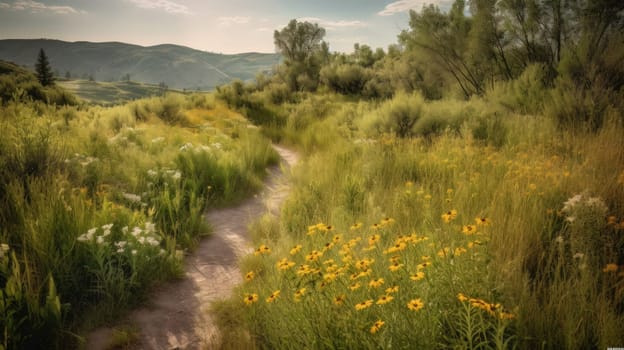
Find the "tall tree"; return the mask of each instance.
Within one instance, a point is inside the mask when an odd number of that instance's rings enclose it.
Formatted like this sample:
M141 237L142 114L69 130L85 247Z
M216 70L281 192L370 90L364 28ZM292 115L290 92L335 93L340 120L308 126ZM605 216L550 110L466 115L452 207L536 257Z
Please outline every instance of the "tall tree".
M274 31L274 41L277 51L284 56L287 69L286 72L286 79L292 90L307 89L314 88L318 82L320 67L323 59L327 56L328 50L328 46L322 40L325 35L325 28L319 27L317 23L303 22L299 22L293 18L286 27L279 31Z
M48 58L45 53L43 49L40 49L35 66L35 68L39 82L44 86L53 85L54 81L54 76L51 69Z

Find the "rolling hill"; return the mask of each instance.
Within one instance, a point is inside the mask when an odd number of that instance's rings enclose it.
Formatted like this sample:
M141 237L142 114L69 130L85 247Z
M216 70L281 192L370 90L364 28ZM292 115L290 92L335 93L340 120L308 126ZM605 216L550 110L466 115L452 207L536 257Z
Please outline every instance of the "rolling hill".
M146 47L118 42L95 43L91 42L69 42L47 39L0 39L0 59L33 68L39 49L44 49L55 72L62 77L68 73L73 78L92 78L96 80L109 82L123 80L129 76L131 80L153 84L164 83L171 88L181 89L208 90L235 79L247 80L254 78L258 72L269 70L281 60L278 54L248 53L229 55L206 52L182 46L167 44Z

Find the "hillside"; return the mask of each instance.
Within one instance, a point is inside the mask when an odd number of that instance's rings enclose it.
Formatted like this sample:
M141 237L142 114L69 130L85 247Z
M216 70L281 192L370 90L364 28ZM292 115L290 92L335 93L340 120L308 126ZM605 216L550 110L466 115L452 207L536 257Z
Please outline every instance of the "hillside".
M258 72L270 70L275 64L279 63L279 56L275 54L249 53L228 55L205 52L178 45L161 45L146 47L116 42L99 43L85 42L69 42L45 39L9 39L0 41L0 59L10 61L23 66L33 67L39 49L44 49L54 70L61 76L65 76L68 71L72 78L85 78L92 77L98 81L120 81L129 74L131 80L154 84L163 82L171 88L209 90L221 84L237 79L246 80L254 78Z

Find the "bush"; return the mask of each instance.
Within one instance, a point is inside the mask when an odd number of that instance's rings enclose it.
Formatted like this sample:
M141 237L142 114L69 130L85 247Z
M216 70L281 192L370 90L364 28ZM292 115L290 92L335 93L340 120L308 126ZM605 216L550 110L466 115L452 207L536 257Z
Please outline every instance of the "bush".
M365 86L371 78L372 74L370 70L355 64L341 64L339 65L331 65L323 67L320 72L320 76L321 82L327 86L333 91L343 94L352 95L361 95L364 91Z
M418 121L423 115L424 99L418 94L409 95L405 93L398 93L394 98L385 102L376 110L372 112L373 116L367 122L366 128L380 132L393 133L397 136L402 138L409 137L414 135L414 127Z

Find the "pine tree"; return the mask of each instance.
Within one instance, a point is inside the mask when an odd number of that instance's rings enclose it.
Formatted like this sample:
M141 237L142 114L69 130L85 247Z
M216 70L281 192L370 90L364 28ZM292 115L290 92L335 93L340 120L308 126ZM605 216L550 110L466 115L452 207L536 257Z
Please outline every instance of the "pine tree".
M35 68L39 82L44 86L48 86L54 84L54 77L47 57L43 49L40 49L35 66Z

